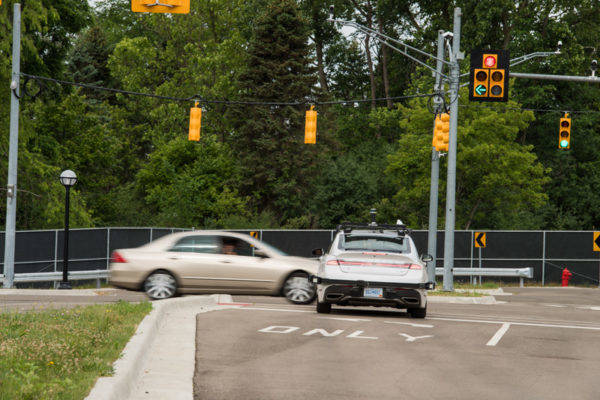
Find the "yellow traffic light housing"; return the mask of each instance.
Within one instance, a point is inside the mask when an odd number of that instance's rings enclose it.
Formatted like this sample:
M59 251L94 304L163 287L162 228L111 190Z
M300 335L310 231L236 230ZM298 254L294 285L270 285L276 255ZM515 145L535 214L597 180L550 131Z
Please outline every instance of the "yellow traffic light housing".
M472 101L492 101L496 102L500 101L505 102L508 100L508 88L509 68L510 62L508 50L474 50L471 54L470 76L469 89L469 99Z
M490 72L489 95L489 97L496 98L502 98L504 95L505 86L504 88L505 77L505 73L504 69L491 69Z
M196 102L194 107L191 108L190 113L189 130L188 141L200 141L201 121L202 113L202 109L198 107L198 102Z
M571 124L571 119L568 113L565 113L564 117L560 119L558 145L558 149L570 149Z
M133 12L165 13L175 13L186 14L190 12L190 0L131 0L131 7Z
M314 105L311 105L311 109L306 111L305 126L305 137L304 144L316 144L316 139L317 117L317 111L314 110Z
M443 113L436 116L434 126L434 132L432 144L434 148L438 151L448 151L449 141L449 122L450 118L448 113Z
M475 69L474 72L473 91L472 96L477 98L480 97L487 97L489 90L489 70L485 69Z

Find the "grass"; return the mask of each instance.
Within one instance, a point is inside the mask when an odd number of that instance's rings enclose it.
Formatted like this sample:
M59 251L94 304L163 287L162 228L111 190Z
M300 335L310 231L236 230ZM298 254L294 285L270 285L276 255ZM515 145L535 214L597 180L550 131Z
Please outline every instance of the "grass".
M0 400L58 399L63 400L80 400L86 397L98 377L112 375L112 364L118 357L143 318L153 308L149 302L137 303L122 302L106 305L96 305L66 309L22 312L12 312L0 313Z

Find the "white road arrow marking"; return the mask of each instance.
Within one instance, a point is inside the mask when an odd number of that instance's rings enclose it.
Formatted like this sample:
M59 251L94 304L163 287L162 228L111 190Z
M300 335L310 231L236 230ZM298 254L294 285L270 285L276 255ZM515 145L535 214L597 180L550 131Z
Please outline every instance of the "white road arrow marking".
M432 335L427 335L414 337L403 333L399 333L399 335L403 336L406 338L406 342L413 342L420 339L435 337Z

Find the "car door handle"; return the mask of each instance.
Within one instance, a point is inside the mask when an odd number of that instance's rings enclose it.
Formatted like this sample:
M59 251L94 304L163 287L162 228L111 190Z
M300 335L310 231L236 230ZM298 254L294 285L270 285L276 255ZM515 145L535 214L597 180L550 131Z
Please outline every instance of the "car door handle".
M179 257L177 256L170 256L167 258L175 260L179 259Z
M220 260L221 263L232 263L232 261L230 260Z

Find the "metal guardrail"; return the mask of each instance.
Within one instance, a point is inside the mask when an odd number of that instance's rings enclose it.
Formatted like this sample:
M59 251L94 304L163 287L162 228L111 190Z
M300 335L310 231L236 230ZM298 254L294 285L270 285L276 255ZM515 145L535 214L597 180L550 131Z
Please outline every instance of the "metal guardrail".
M508 277L518 277L520 280L520 287L524 287L524 278L533 278L533 268L529 267L525 268L453 268L453 276L481 276ZM442 276L444 269L442 268L436 268L436 275Z
M61 270L56 272L47 272L25 273L16 273L14 277L14 283L20 283L45 282L57 282L62 280L62 274ZM89 270L87 271L72 271L68 273L69 280L96 280L96 285L99 289L101 279L107 279L109 276L109 270ZM0 281L2 281L5 275L0 274Z

